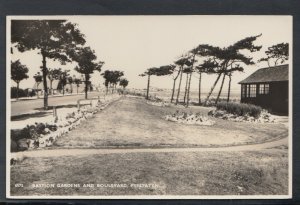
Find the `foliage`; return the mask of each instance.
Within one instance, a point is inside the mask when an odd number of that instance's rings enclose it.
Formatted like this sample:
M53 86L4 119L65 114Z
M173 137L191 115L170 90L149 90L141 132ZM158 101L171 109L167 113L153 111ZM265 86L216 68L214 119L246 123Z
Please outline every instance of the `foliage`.
M57 126L55 125L40 123L36 123L33 125L28 125L24 128L20 130L11 130L11 139L15 141L19 141L18 140L23 138L28 139L35 139L39 137L42 133L43 135L47 134L47 129L52 132L57 130Z
M79 86L82 82L81 83L81 79L77 78L74 78L74 82L77 86L78 88Z
M26 89L20 89L22 88L17 89L17 87L11 87L11 98L24 97L26 97L31 96L29 97L35 96L35 94L34 90L30 91L32 90Z
M37 72L33 77L34 78L38 88L38 85L42 82L43 78L41 74L39 73L41 72Z
M218 111L219 110L223 110L228 112L229 113L234 114L239 116L243 116L248 115L257 118L261 114L262 110L262 108L261 107L250 104L239 103L235 103L229 102L230 103L225 102L221 102L216 105Z
M176 66L171 64L172 65L168 65L157 67L152 67L147 69L144 73L140 74L140 76L152 75L161 76L168 75L172 74Z
M42 73L44 90L48 89L46 78L48 71L47 64L47 59L58 60L63 64L71 61L68 55L70 49L72 51L76 46L85 44L84 36L78 29L76 24L73 24L64 20L11 20L11 41L14 46L21 52L32 50L38 50L42 56L42 65L41 69ZM44 109L47 109L48 105L48 92L44 92Z
M68 82L69 78L69 74L70 70L64 70L66 71L62 71L60 72L59 81L59 87L63 87L59 89L61 89L65 87Z
M42 55L48 58L61 61L63 63L69 61L68 57L65 54L67 50L79 44L82 45L85 43L84 35L79 31L76 24L73 24L64 20L12 20L11 27L12 31L11 39L12 43L16 43L15 45L21 53L23 52L36 49L40 50Z
M75 67L75 70L80 73L85 75L85 98L87 99L88 86L91 84L89 80L90 80L90 74L94 73L94 71L102 72L101 71L101 67L103 66L104 62L101 61L97 62L96 61L97 57L94 50L93 50L89 47L79 47L81 48L77 48L69 50L68 54L70 55L73 60L77 62L78 66Z
M270 60L273 59L274 61L274 65L276 66L279 60L281 64L285 62L285 61L289 59L289 44L287 43L281 43L279 44L274 45L270 47L269 47L267 51L265 51L266 57L259 60L259 62L266 61L270 68Z
M101 74L105 80L105 83L104 83L107 88L110 84L115 85L119 82L120 82L122 76L124 76L124 72L123 71L113 70L105 70L104 73ZM126 84L125 88L127 86Z
M129 81L125 78L121 78L119 83L121 87L122 86L124 88L128 86Z
M47 76L50 81L56 80L60 80L59 79L61 75L61 71L62 72L61 68L56 69L56 68L52 69L49 69L48 74Z
M96 62L94 61L98 58L97 57L94 50L93 50L89 47L79 47L81 48L77 48L70 50L69 50L68 54L70 55L73 60L77 62L78 66L75 67L75 70L80 73L85 75L89 75L97 71L101 72L101 67L103 66L104 62Z
M233 72L237 71L241 72L244 71L244 67L241 66L241 64L247 65L251 65L255 64L252 57L246 56L245 51L247 51L251 53L259 51L263 46L257 46L253 43L257 38L261 36L261 33L260 35L248 37L241 40L227 47L222 48L215 46L204 44L199 45L195 50L194 48L194 53L199 56L208 57L198 68L200 68L208 73L214 73L219 74L211 89L205 101L205 105L206 104L214 89L222 74L223 76L222 81L218 95L215 103L217 104L223 87L224 81L226 76L229 76L228 93L227 101L229 101L231 84L231 77Z
M28 78L27 72L28 74L28 68L24 65L21 64L20 60L16 60L18 61L11 62L11 79L17 83L18 85L19 83L19 82L23 80Z

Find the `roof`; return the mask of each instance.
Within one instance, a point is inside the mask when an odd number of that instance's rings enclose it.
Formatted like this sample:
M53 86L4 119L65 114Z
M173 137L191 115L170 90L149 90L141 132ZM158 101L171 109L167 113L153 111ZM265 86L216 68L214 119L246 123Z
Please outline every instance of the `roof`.
M255 72L245 79L239 82L239 84L252 83L268 82L283 81L288 81L288 76L289 78L288 72L289 68L288 64L283 65L271 67L268 67L259 69Z

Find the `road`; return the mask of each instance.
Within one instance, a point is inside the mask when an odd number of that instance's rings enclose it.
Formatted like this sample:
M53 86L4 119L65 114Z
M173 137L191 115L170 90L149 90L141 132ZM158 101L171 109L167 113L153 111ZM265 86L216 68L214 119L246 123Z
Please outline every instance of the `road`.
M38 110L43 108L43 98L39 98L41 99L25 100L11 102L11 116L15 116L28 113L31 113ZM71 95L67 96L61 96L53 97L49 96L48 101L48 105L51 106L74 104L75 105L79 99L84 99L84 95ZM92 93L88 93L88 97L90 98L95 97L99 95L99 93L94 92Z

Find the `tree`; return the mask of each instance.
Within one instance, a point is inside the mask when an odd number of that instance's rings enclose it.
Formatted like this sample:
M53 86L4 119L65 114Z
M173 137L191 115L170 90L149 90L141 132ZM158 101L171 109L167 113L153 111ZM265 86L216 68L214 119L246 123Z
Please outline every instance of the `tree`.
M187 96L188 89L189 83L190 74L192 71L190 66L188 67L187 67L183 70L184 71L182 72L186 74L185 89L184 95L184 99L183 103L186 104Z
M113 71L107 70L105 70L104 73L101 74L105 80L104 84L106 88L106 94L108 94L108 88L110 84L112 81L113 75Z
M147 89L146 98L148 101L149 97L149 93L150 83L150 79L151 75L155 75L155 73L158 68L156 67L151 67L153 68L148 68L145 72L139 75L139 76L144 77L144 76L148 76L147 85Z
M146 99L149 99L149 95L150 81L150 76L153 75L160 76L171 75L173 73L175 66L173 65L164 65L166 66L154 67L150 68L145 71L144 73L140 74L140 76L148 76L147 89Z
M193 49L189 52L190 54L190 58L189 58L191 63L190 68L190 72L189 83L187 93L187 98L186 107L190 106L189 105L190 97L189 99L190 94L191 80L194 69L194 65L196 61L197 63L197 60L195 58L198 53L199 56L197 49Z
M59 79L61 75L61 68L57 68L59 69L49 69L48 74L47 76L50 82L50 90L52 91L50 91L53 96L53 90L52 85L54 80L59 80Z
M184 72L185 68L185 66L190 66L190 63L189 58L186 54L184 57L184 55L181 57L176 61L175 62L176 65L180 67L179 69L180 73L180 77L179 82L177 94L175 104L177 105L178 103L180 92L182 80L182 76Z
M88 86L92 85L91 84L90 79L92 73L93 75L94 71L102 72L101 71L101 67L103 66L104 62L98 61L100 62L96 62L97 57L94 50L93 50L89 47L80 47L82 48L78 48L75 50L71 50L70 54L71 58L77 62L78 66L75 67L75 70L80 73L84 75L85 81L84 79L85 85L85 99L87 99L88 95Z
M74 82L76 85L77 91L77 95L78 93L78 89L81 83L81 80L79 78L75 78L74 81Z
M46 77L48 73L47 65L47 59L58 60L63 64L70 61L70 60L66 54L68 50L74 48L78 44L82 45L85 44L84 36L78 29L76 24L73 24L64 20L12 20L11 25L11 41L17 48L21 52L25 52L31 50L38 50L42 57L42 70L44 93L44 109L48 109L48 101L47 82Z
M35 79L36 85L37 98L39 98L38 89L39 85L43 80L43 76L39 73L41 72L37 72L33 77Z
M69 76L67 80L68 80L68 82L70 85L70 92L73 93L73 86L72 85L74 81L72 76Z
M223 75L222 81L220 87L215 103L216 104L218 103L223 86L224 82L226 76L231 76L233 72L238 71L242 71L245 69L239 65L241 64L247 65L251 65L255 64L252 57L247 56L243 53L246 51L252 53L260 50L262 46L255 46L253 43L257 38L261 36L261 33L260 35L248 37L241 40L227 47L223 48L213 46L204 44L197 46L197 55L206 56L208 57L208 61L210 61L210 68L209 72L219 74L211 89L204 103L206 104L216 85L222 75ZM227 101L229 101L229 97L231 84L231 80L229 80L228 91L228 96Z
M205 61L201 64L196 66L195 69L199 75L198 91L198 104L201 105L201 86L202 74L204 73L208 73L208 71L210 68L211 64L210 63L212 62L204 60Z
M128 85L129 81L125 78L121 78L119 84L119 85L123 87L123 91Z
M17 94L16 98L18 101L19 95L18 96L19 91L19 85L21 81L28 78L27 72L28 74L28 68L24 65L20 63L20 60L16 60L18 61L11 62L11 79L16 82L17 86Z
M269 67L270 67L270 60L274 59L274 66L277 66L278 61L280 61L280 64L284 63L285 61L289 59L289 44L287 43L279 43L281 44L277 44L270 47L268 47L268 49L265 53L267 57L263 58L261 58L258 62L266 61L267 62Z
M125 75L124 74L123 71L122 71L114 70L116 71L112 71L111 80L112 81L110 81L113 86L112 93L114 92L114 89L116 89L116 86L118 82L119 82L121 77Z
M60 72L59 81L59 85L58 85L61 90L62 90L64 96L65 92L65 87L68 82L69 74L70 70L64 70L66 71L62 71Z
M180 66L178 70L175 70L176 66L177 65L172 65L174 64L168 66L170 66L170 71L172 71L173 77L173 84L171 98L171 103L173 102L174 96L175 91L176 81L179 76L181 72L181 68Z

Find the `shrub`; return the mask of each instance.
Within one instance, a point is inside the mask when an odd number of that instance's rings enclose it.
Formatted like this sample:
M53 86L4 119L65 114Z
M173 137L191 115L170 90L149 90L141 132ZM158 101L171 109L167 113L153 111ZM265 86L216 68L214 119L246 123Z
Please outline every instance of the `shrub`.
M19 88L18 94L19 98L23 97L27 97L29 96L31 97L36 95L36 94L34 90L30 91L29 89L22 90L24 89ZM15 87L11 87L11 98L16 98L17 96L17 88Z
M261 113L262 109L261 107L250 104L239 103L235 103L229 102L230 103L225 102L221 102L216 105L218 110L223 110L228 112L229 113L234 114L240 116L248 115L257 118Z
M27 93L22 89L20 87L18 91L16 87L11 87L11 98L16 98L17 96L17 92L18 94L18 96L21 97L26 97L26 95Z
M40 123L36 123L35 125L27 125L25 128L17 130L11 130L11 139L15 141L19 141L18 140L23 138L28 139L34 139L38 138L42 133L43 135L47 134L47 133L45 129L47 128L51 131L56 131L57 129L57 125L52 125Z

